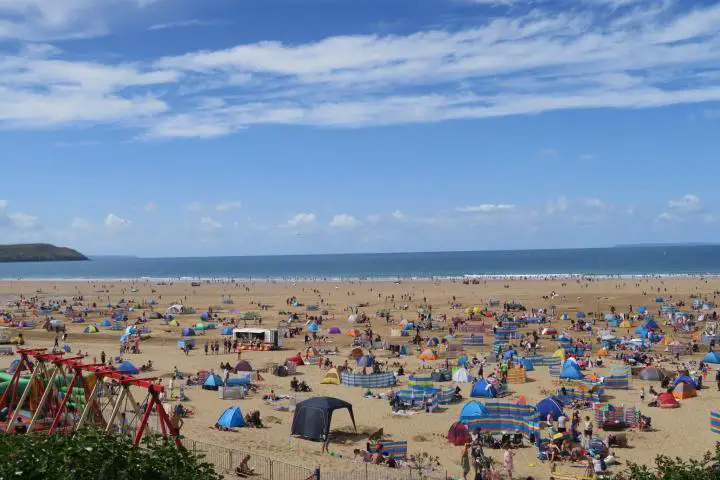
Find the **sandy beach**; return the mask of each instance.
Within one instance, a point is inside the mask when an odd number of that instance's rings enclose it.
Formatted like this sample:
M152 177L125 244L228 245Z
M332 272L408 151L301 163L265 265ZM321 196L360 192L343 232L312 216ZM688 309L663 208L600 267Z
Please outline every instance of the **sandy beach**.
M720 278L652 278L648 279L561 280L491 280L470 284L454 281L379 282L231 283L192 283L110 282L0 282L0 309L23 296L49 301L82 297L83 306L97 305L101 312L90 314L82 324L72 324L58 312L52 315L66 324L72 350L87 352L90 358L99 359L102 350L110 357L118 356L120 332L100 327L99 333L82 333L85 327L110 317L110 309L102 306L125 300L146 306L129 314L129 324L153 311L165 314L169 305L178 304L195 308L198 313L175 316L181 328L197 324L201 312L211 309L218 314L218 328L196 336L197 348L187 355L176 346L181 337L180 327L170 327L158 318L146 323L151 332L140 346L141 354L125 354L137 367L152 359L154 370L144 375L169 378L176 367L186 375L212 369L220 373L220 362L237 363L238 354L205 355L204 342L221 339L222 322L240 318L238 312L260 312L263 327L274 328L292 312L300 315L296 325L304 327L306 316L321 314L305 309L308 304L318 304L320 311L326 310L320 333L328 339L317 347L338 347L340 354L328 357L337 365L347 360L353 337L326 334L327 327L367 329L347 323L352 307L369 316L373 332L393 344L407 344L409 337L390 337L402 319L415 320L419 306L432 308L433 318L465 316L465 308L485 304L492 298L504 302L517 301L529 308L550 309L553 304L559 317L565 311L573 319L578 311L599 313L596 327L604 328L603 316L613 305L619 313L645 305L665 331L656 296L691 305L691 295L712 300L720 287ZM194 414L185 420L182 434L187 438L272 457L301 465L335 471L353 470L353 448L364 448L368 434L382 427L390 440L407 440L409 453L426 452L440 456L439 476L461 477L460 448L447 443L447 430L457 418L464 401L430 414L421 412L409 417L392 416L388 401L364 398L366 388L319 384L326 371L310 364L298 368L298 379L309 383L313 393L294 394L289 387L290 377L281 378L264 371L257 392L242 400L222 400L218 393L189 386L185 391L190 400L185 404ZM712 448L717 438L709 429L709 411L717 406L720 396L713 382L718 365L711 365L706 384L696 398L680 400L681 408L670 410L651 408L641 402L639 389L659 388L659 383L633 379L628 390L606 391L609 403L637 407L652 418L653 432L640 432L634 429L626 431L631 448L614 450L620 462L650 463L657 454L697 457ZM293 413L274 410L262 400L272 389L278 395L296 395L299 400L320 395L341 398L353 404L359 435L337 435L343 442L330 444L331 455L321 453L321 444L289 437ZM522 395L533 405L557 389L558 379L549 375L547 366L528 373L528 383L510 385L511 395L500 401L514 402ZM224 409L231 405L239 405L244 413L259 409L266 428L223 432L211 428ZM259 371L306 350L303 335L286 340L283 351L244 351L241 357ZM520 448L515 459L515 478L548 478L548 463L537 460L535 447ZM39 327L21 330L28 346L51 348L56 335ZM401 362L407 375L421 368L414 345L409 354L395 361L388 351L374 351L379 361ZM465 348L464 354L487 356L492 370L494 357L490 354L492 335L487 333L484 347ZM352 432L350 418L341 411L333 417L332 430ZM557 342L543 336L539 353L548 356L557 349ZM681 356L681 361L701 359L708 347L700 346L700 353ZM570 321L555 319L551 324L560 331L569 330ZM379 309L389 309L392 323L375 316ZM571 333L574 339L587 338L598 348L593 334ZM502 450L485 450L502 466ZM607 376L611 355L602 368L589 370ZM459 384L467 401L472 384ZM296 297L303 307L287 305L290 297ZM422 336L446 336L446 332L422 332ZM673 336L685 343L690 341L689 333ZM446 357L442 355L433 365L444 366ZM400 378L398 389L407 384L407 376ZM613 333L620 337L629 333L619 328ZM42 318L25 317L42 325ZM661 352L664 347L658 345L652 351ZM523 332L539 328L533 324Z

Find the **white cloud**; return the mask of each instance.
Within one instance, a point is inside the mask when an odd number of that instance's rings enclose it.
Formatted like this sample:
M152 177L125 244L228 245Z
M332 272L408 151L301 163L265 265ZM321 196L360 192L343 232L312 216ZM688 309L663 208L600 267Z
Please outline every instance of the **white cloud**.
M111 18L109 14L116 17L126 12L130 14L134 13L138 9L155 2L152 0L0 0L0 38L34 41L51 38L78 38L96 36L108 33L109 29L107 20Z
M280 226L288 228L295 228L314 225L316 222L317 218L314 213L298 213L284 224Z
M701 203L699 197L693 194L685 194L682 198L678 199L672 199L668 201L668 209L689 213L698 211L701 207Z
M206 231L210 231L222 228L222 224L216 221L210 217L202 217L200 220L200 228Z
M191 19L191 20L172 22L167 23L155 24L149 27L148 30L161 30L181 28L196 27L217 25L217 22L204 21L197 19Z
M80 217L77 217L72 220L71 224L71 228L79 230L86 230L90 228L91 226L89 221L85 219Z
M104 222L105 226L111 228L121 228L129 226L132 223L128 220L120 217L112 213L109 213Z
M346 229L350 229L358 227L360 223L356 218L350 215L346 214L338 214L333 217L329 224L329 226L333 228Z
M568 199L564 196L562 196L557 199L548 201L546 207L546 211L548 214L563 213L567 212L570 206Z
M147 212L152 212L156 210L157 209L157 205L155 202L151 201L147 203L141 208Z
M681 218L676 215L668 212L664 212L660 214L659 214L655 221L664 221L668 222L679 221L680 219Z
M214 209L219 212L225 212L240 209L242 205L242 203L238 201L228 201L217 204Z
M403 220L405 217L405 215L398 209L392 213L392 217L397 220Z
M39 222L37 217L23 212L12 212L8 211L9 204L8 200L0 200L0 228L4 228L17 231L21 231L34 230L40 227Z
M515 209L515 205L507 204L480 204L480 205L460 207L457 208L457 211L465 213L485 213L498 212L509 211Z
M201 202L194 201L187 204L186 203L186 208L188 211L197 212L203 209L203 206Z
M596 198L585 198L584 201L584 205L589 208L597 209L601 209L605 208L605 204L600 199Z

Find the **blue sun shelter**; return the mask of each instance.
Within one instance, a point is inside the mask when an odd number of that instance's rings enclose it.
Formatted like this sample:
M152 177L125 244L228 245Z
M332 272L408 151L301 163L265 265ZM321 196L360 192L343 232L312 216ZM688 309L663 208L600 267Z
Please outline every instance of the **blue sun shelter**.
M496 388L490 383L485 379L479 379L473 386L471 392L471 397L496 398L498 393Z
M237 428L246 426L245 420L241 410L239 406L231 406L224 411L218 419L217 423L220 427L229 428Z
M554 396L549 396L544 399L537 404L537 410L541 421L545 421L548 415L551 414L553 419L556 420L563 414L563 403L558 397Z
M121 363L117 368L118 371L124 373L134 375L136 375L140 373L138 369L129 361L126 360Z
M221 335L225 336L232 335L233 333L233 327L227 326L223 328L221 332Z
M468 401L463 407L460 413L458 421L465 423L475 419L484 417L489 415L489 411L486 406L476 401Z
M315 332L319 331L319 328L317 324L315 323L311 323L307 328L307 330L311 332Z
M105 319L101 321L100 326L107 327L113 326L109 319Z
M219 387L223 386L223 380L219 375L215 374L210 374L207 378L203 384L202 389L209 390L213 390L218 391Z
M703 359L703 362L713 364L720 364L720 353L713 351L706 354Z
M189 327L185 327L182 331L182 336L188 337L196 335L195 330Z

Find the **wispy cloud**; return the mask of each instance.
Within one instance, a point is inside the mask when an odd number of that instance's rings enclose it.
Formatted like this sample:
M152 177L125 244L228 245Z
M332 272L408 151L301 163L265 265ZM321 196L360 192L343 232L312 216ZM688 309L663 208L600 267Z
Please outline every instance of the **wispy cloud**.
M352 229L360 226L361 222L354 217L350 215L346 214L338 214L333 217L329 224L330 227L340 229Z
M125 219L118 216L112 213L109 213L104 222L105 226L111 228L121 228L129 226L131 224L130 220Z
M218 222L211 217L201 217L200 222L200 228L205 231L209 231L216 230L222 228L222 224Z
M509 211L515 209L515 205L507 204L482 204L478 205L459 207L456 209L458 212L469 213L487 213Z
M149 27L148 30L161 30L181 28L197 27L201 27L217 25L220 22L211 21L207 21L196 19L182 21L172 22L167 23L155 24Z
M285 223L280 226L286 228L292 228L305 227L310 226L315 224L317 219L316 215L313 213L298 213Z
M242 207L242 203L239 201L228 201L217 204L214 209L219 212L226 212L239 209Z

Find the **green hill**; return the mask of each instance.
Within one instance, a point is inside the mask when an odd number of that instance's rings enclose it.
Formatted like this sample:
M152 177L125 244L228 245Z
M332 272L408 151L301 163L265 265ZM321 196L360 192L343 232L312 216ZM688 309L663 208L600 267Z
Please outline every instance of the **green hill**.
M76 261L89 260L84 255L72 249L64 247L59 247L49 244L14 244L10 245L0 245L0 262L33 262L56 261Z

